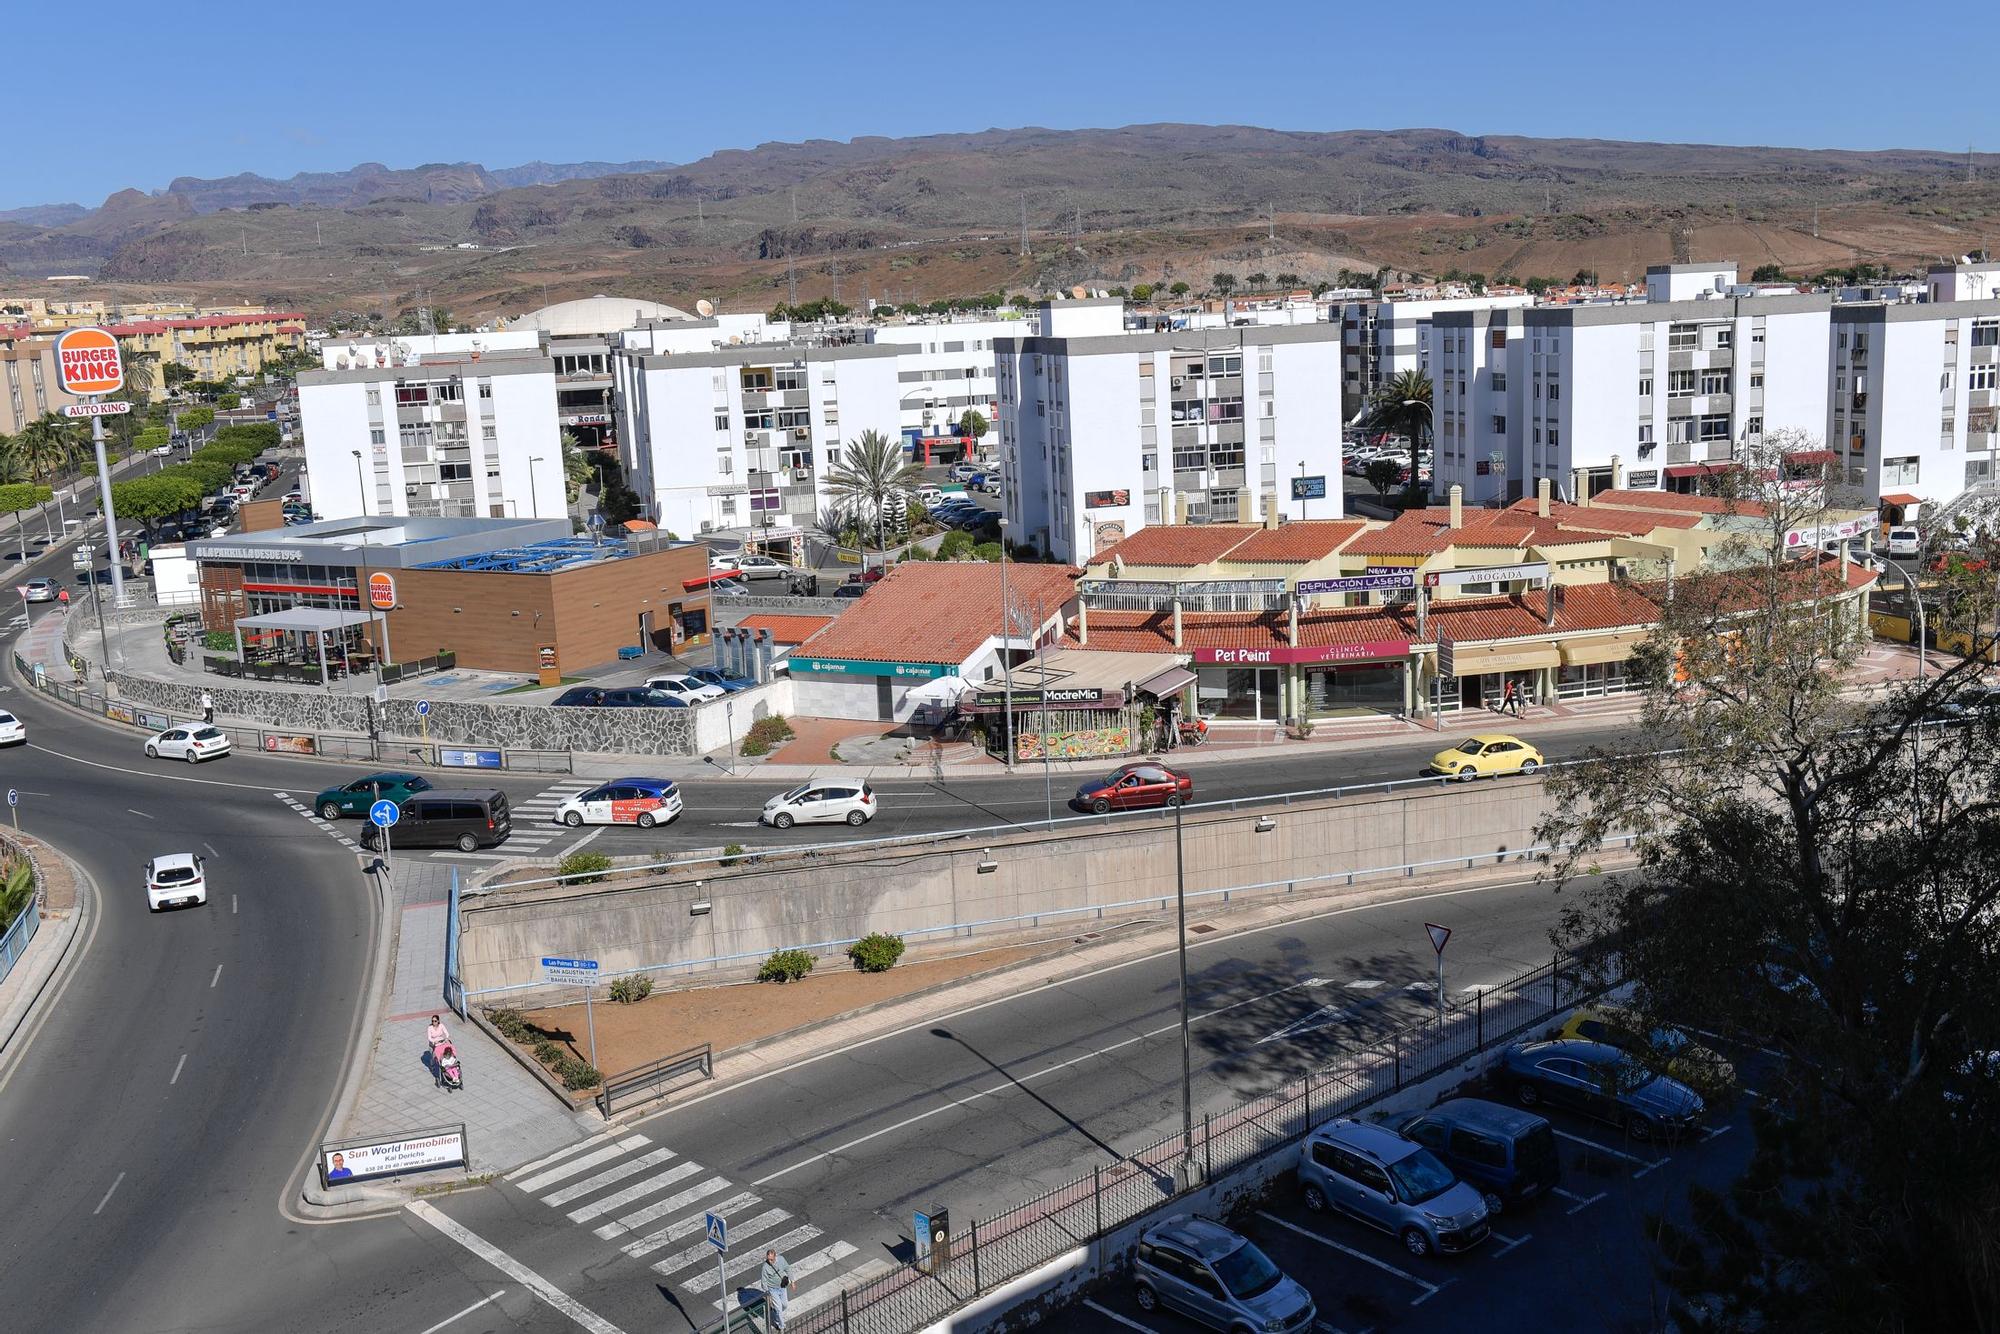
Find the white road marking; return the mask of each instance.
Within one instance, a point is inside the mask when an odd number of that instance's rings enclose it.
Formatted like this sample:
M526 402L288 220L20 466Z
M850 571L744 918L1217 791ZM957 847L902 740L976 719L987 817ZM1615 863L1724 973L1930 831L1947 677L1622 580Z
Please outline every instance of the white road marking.
M503 1273L521 1284L543 1302L592 1334L626 1334L619 1327L597 1315L515 1259L454 1221L425 1201L412 1201L406 1207L409 1211Z
M1122 1326L1148 1334L1159 1334L1153 1328L1118 1313L1090 1299L1085 1299L1083 1305Z
M1345 1017L1346 1011L1340 1006L1328 1005L1321 1007L1310 1014L1258 1040L1254 1045L1260 1045L1284 1039L1301 1036L1333 1026Z
M1525 1234L1517 1238L1510 1238L1494 1230L1490 1235L1504 1243L1502 1247L1493 1253L1493 1259L1503 1256L1515 1248L1532 1239L1532 1234Z
M1364 979L1352 981L1346 984L1346 989L1353 990L1371 990L1387 985L1384 981L1377 979Z
M1606 1198L1606 1192L1600 1192L1587 1198L1578 1196L1564 1189L1558 1187L1552 1189L1551 1193L1562 1198L1576 1202L1566 1212L1572 1216L1587 1207Z
M238 915L238 899L236 894L232 894L231 899L231 907L232 915Z
M670 1275L688 1266L710 1258L716 1253L705 1239L699 1243L668 1256L650 1266L657 1274ZM741 1223L732 1222L729 1227L732 1245L738 1236L746 1236L772 1227L792 1216L786 1210L773 1208Z
M1717 1127L1709 1127L1704 1130L1702 1137L1703 1142L1707 1142L1727 1133L1734 1127L1730 1123Z
M644 1135L633 1135L615 1144L599 1147L593 1152L527 1179L514 1182L520 1189L531 1194L546 1186L603 1163L650 1142Z
M121 1171L107 1190L97 1207L93 1211L93 1216L100 1214L115 1191L125 1178L126 1173Z
M211 980L210 989L214 989L219 981L220 974L223 968L223 964L218 964L213 975Z
M614 1211L667 1187L703 1169L696 1163L684 1162L670 1170L645 1179L616 1193L570 1212L568 1216L572 1222L581 1223Z
M184 1067L187 1057L187 1053L182 1053L178 1061L170 1078L170 1086L177 1084L178 1078Z
M676 1156L672 1150L657 1149L652 1152L620 1163L542 1198L547 1205L558 1208L615 1182L666 1162Z
M423 1331L422 1334L435 1334L460 1319L499 1299L502 1294L496 1292Z
M204 842L203 846L209 852L210 856L220 860L220 855L210 842Z
M767 1249L777 1250L781 1255L788 1249L810 1241L821 1235L819 1228L809 1225L803 1225L762 1243L724 1266L724 1281L737 1278L763 1263L763 1252ZM712 1271L702 1268L696 1277L684 1281L678 1285L692 1293L700 1293L718 1285ZM796 1286L797 1271L794 1267L793 1275Z
M1440 1287L1356 1249L1344 1245L1261 1210L1259 1216L1270 1222L1306 1238L1340 1252L1424 1289L1423 1295L1412 1301L1412 1305L1418 1304L1436 1294Z
M591 1147L600 1142L591 1138L587 1138L569 1146L516 1168L505 1176L510 1181L519 1177L533 1175L546 1167Z
M1602 1153L1634 1163L1644 1164L1650 1161L1640 1156L1604 1145L1575 1134L1557 1129L1554 1133L1558 1136Z
M837 1263L858 1252L856 1247L843 1241L836 1241L827 1247L811 1253L792 1263L791 1269L795 1282L832 1264ZM794 1317L832 1298L840 1290L836 1287L824 1285L804 1292L797 1292L788 1305L787 1314ZM859 1286L896 1267L892 1262L874 1261L843 1276L850 1286ZM724 1310L730 1298L725 1297L710 1304L719 1311Z
M618 1220L594 1229L594 1234L601 1239L608 1240L632 1232L707 1196L730 1188L729 1180L720 1176L714 1176L697 1185Z
M702 1218L684 1218L664 1228L659 1229L621 1248L624 1253L634 1259L640 1259L670 1243L703 1230L704 1224ZM710 1211L725 1215L736 1210L749 1208L761 1202L758 1196L743 1192L710 1206Z
M127 812L150 820L156 819L156 817L134 808L126 808Z

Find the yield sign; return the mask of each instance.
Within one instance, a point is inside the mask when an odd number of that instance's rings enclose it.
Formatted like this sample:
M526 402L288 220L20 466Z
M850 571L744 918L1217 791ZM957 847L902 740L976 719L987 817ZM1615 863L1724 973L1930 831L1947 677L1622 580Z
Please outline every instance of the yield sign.
M1451 928L1431 923L1426 923L1425 928L1437 953L1441 955L1451 934Z

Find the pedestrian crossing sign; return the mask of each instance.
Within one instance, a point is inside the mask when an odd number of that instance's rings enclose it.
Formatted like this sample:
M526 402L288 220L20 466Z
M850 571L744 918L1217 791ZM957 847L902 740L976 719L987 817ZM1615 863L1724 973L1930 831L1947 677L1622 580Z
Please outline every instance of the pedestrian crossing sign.
M705 1214L706 1239L709 1245L719 1252L726 1252L728 1248L726 1218L711 1212Z

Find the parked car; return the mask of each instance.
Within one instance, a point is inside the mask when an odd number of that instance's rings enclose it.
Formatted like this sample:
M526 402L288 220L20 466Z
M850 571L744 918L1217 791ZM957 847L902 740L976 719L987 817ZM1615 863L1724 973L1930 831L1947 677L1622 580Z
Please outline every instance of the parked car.
M420 775L403 772L382 772L367 775L322 791L314 799L312 806L322 819L332 821L345 817L366 816L375 800L386 799L401 804L411 796L431 789L433 785Z
M837 587L832 591L831 596L837 599L852 599L861 597L867 592L867 586L860 584L844 584Z
M1498 776L1508 774L1532 774L1547 762L1538 749L1514 736L1503 734L1478 734L1453 747L1436 753L1430 761L1427 772L1464 781L1483 776Z
M208 724L184 724L171 727L154 735L145 742L144 752L148 758L180 758L192 763L229 754L230 740L220 729Z
M24 724L10 712L0 709L0 744L13 745L25 744L27 738Z
M740 579L730 578L717 578L707 585L707 591L713 597L738 598L749 596L749 589Z
M1089 781L1080 785L1070 805L1075 808L1098 814L1119 810L1178 805L1191 799L1193 788L1192 777L1151 760L1124 765L1100 780Z
M145 871L148 909L155 912L167 907L206 905L205 859L192 853L174 853L153 858L146 864Z
M979 475L980 469L974 465L962 463L953 466L949 472L949 476L953 481L964 482L975 476Z
M737 560L729 556L720 554L711 554L708 559L708 568L711 574L735 574L738 570Z
M1884 546L1889 557L1915 557L1921 554L1922 544L1921 532L1917 527L1908 525L1894 525L1887 530Z
M723 698L727 692L720 688L687 675L668 674L648 678L645 685L648 689L677 697L685 703L692 704Z
M1552 1125L1542 1116L1485 1099L1455 1097L1403 1121L1397 1128L1402 1135L1431 1151L1463 1180L1481 1191L1490 1217L1548 1195L1560 1182L1561 1168Z
M612 780L568 799L557 810L553 819L572 828L585 824L633 824L642 829L672 822L682 811L682 799L672 780L648 778L622 778Z
M59 586L55 580L43 576L28 580L23 586L23 596L28 603L40 603L57 601L59 594Z
M662 707L681 708L690 707L690 702L680 696L643 687L609 688L577 685L551 702L554 707Z
M1291 1334L1312 1329L1318 1316L1311 1296L1300 1284L1283 1273L1254 1243L1212 1219L1174 1216L1142 1232L1133 1263L1134 1301L1148 1316L1163 1307L1213 1329Z
M1707 1109L1700 1095L1673 1078L1649 1070L1626 1053L1608 1044L1577 1039L1559 1039L1510 1045L1495 1070L1496 1079L1522 1107L1559 1106L1621 1126L1635 1140L1673 1138L1699 1127Z
M734 694L754 687L756 682L749 678L729 675L714 667L691 668L688 676L703 683L717 688L727 694Z
M793 572L790 566L770 556L757 553L747 553L739 556L734 563L743 578L754 579L786 577Z
M510 806L504 793L496 789L434 789L417 795L401 804L401 816L389 832L390 847L455 847L466 853L503 843L511 832ZM381 829L371 822L361 828L361 846L372 850L381 847Z
M1336 1210L1397 1237L1412 1256L1423 1257L1439 1251L1454 1253L1471 1249L1491 1234L1488 1213L1481 1191L1463 1182L1430 1150L1387 1127L1342 1118L1313 1129L1301 1145L1297 1169L1304 1205L1313 1212Z
M866 781L844 780L817 780L796 787L767 801L759 817L760 822L780 829L789 828L795 823L842 822L858 827L875 816L876 800L870 785Z
M1577 1010L1560 1030L1559 1037L1585 1039L1619 1048L1654 1070L1701 1089L1721 1090L1735 1083L1734 1064L1718 1053L1692 1039L1687 1033L1669 1025L1646 1026L1641 1017L1628 1009L1614 1005L1585 1006Z

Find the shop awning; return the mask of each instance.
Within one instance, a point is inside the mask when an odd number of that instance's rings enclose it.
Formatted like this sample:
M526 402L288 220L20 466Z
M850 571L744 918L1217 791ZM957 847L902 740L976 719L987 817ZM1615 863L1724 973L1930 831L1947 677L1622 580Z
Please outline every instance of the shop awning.
M1820 449L1788 452L1783 459L1788 465L1807 466L1821 466L1835 462L1835 451Z
M1733 463L1704 463L1696 464L1670 465L1665 470L1666 477L1681 478L1711 476L1727 472L1738 466Z
M1562 663L1566 665L1585 665L1621 661L1627 659L1636 647L1646 639L1647 631L1631 631L1563 641L1559 646Z
M289 610L237 618L235 625L241 629L258 629L301 633L326 632L370 623L376 617L371 613L328 608L300 607Z
M1156 698L1164 698L1169 695L1178 693L1198 680L1196 673L1185 668L1176 666L1149 679L1138 683L1137 689Z
M1557 648L1552 644L1524 643L1469 647L1456 647L1454 653L1455 675L1461 678L1489 673L1532 670L1560 666L1561 658Z
M1880 502L1887 505L1902 506L1914 505L1923 503L1921 497L1908 493L1890 493L1880 496Z

